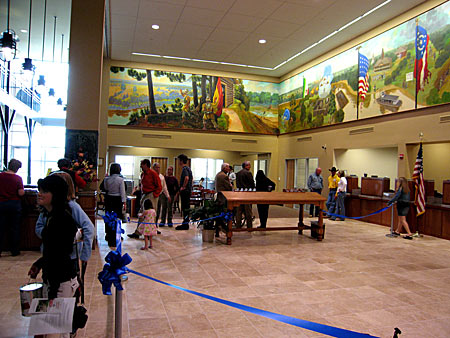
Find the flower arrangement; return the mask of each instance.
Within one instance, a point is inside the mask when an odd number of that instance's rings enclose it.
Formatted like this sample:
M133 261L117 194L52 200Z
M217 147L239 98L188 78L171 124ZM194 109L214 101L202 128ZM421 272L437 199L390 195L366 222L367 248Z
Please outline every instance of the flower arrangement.
M72 162L72 170L77 173L78 176L82 178L85 182L89 183L92 182L96 182L98 181L96 169L94 168L93 164L88 164L90 163L86 160L80 161L76 160Z

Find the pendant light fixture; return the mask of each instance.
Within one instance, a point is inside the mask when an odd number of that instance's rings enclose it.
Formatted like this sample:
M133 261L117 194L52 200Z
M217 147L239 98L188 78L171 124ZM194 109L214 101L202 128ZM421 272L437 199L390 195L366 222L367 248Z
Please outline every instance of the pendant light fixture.
M28 55L26 59L25 57L25 61L22 65L23 71L27 78L31 78L34 74L35 67L32 63L32 59L30 57L31 37L31 30L32 10L32 0L30 0L29 20L28 39Z
M45 41L46 25L46 16L47 4L47 0L44 1L43 23L43 32L42 34L43 38L42 43L42 47L41 62L43 62L44 58ZM37 82L38 86L37 86L36 90L39 94L43 95L44 94L46 89L46 85L45 76L43 75L39 75L39 78Z
M0 39L0 48L3 55L4 60L9 62L15 58L17 49L14 30L13 31L9 29L10 9L10 0L8 0L7 21L7 30L2 33L2 37Z

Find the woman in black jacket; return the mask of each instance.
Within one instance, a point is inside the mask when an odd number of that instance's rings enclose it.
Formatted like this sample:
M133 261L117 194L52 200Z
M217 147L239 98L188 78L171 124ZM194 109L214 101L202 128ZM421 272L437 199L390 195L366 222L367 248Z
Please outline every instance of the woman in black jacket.
M275 183L268 178L264 173L263 170L258 170L256 176L256 191L265 192L269 192L275 189ZM269 205L267 204L257 204L258 213L260 220L260 228L266 228L266 225L268 217Z
M42 256L33 264L28 273L31 278L35 278L42 268L42 278L48 289L48 298L53 299L57 297L73 297L78 284L76 276L76 267L73 263L71 256L74 246L74 241L77 230L77 226L72 217L67 201L68 187L66 182L60 177L56 175L51 175L38 181L39 192L37 200L39 205L43 208L47 217L47 221L42 232L43 249Z

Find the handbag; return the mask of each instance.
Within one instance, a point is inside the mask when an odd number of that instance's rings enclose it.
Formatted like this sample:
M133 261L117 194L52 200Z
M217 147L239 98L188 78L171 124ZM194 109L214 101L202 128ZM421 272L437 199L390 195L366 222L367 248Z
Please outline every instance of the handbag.
M88 319L87 310L84 304L84 278L87 266L87 262L82 262L81 273L80 272L79 266L78 247L76 247L77 264L77 278L80 285L79 289L79 293L77 296L77 302L75 306L73 317L72 328L72 334L76 333L77 330L84 328L86 324Z

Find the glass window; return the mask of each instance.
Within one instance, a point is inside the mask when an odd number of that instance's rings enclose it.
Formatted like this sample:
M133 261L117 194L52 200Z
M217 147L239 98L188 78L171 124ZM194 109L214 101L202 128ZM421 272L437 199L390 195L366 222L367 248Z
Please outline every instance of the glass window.
M120 164L121 168L121 174L127 178L132 179L133 179L134 174L135 162L134 156L120 155L116 155L115 158L115 162Z
M201 178L205 178L205 182L204 187L210 189L214 189L214 180L217 173L221 170L221 166L224 161L223 159L194 158L191 158L191 168L193 175L193 180L195 185Z

